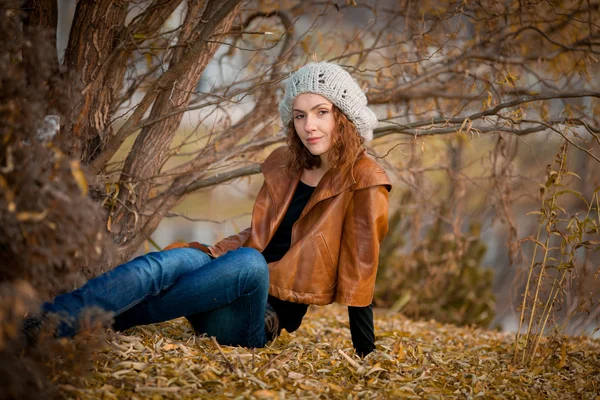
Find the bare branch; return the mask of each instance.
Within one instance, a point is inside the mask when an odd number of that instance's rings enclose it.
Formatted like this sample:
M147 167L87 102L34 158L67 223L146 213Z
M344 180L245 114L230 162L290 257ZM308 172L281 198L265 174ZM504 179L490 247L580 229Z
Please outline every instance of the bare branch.
M205 179L199 180L184 187L179 188L174 194L177 196L182 196L203 188L214 186L228 181L234 179L246 176L257 174L261 172L260 165L256 164L226 172L220 173Z
M177 65L163 73L153 84L139 103L130 117L108 142L105 148L93 161L90 165L95 174L100 171L119 148L127 136L134 132L134 128L142 118L144 114L160 93L165 90L168 90L183 72L189 69L205 49L208 44L206 42L212 34L220 22L236 8L240 0L227 0L217 12L213 16L210 20L200 26L200 32L197 39L190 45L189 50Z

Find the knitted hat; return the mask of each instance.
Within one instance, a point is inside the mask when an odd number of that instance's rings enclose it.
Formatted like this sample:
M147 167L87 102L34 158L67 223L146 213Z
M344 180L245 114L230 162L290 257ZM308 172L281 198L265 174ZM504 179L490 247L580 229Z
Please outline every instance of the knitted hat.
M314 93L325 97L339 108L356 126L359 134L366 142L373 139L373 129L377 126L378 122L376 115L367 107L367 98L359 86L349 73L336 64L322 62L318 63L310 63L300 68L290 76L286 84L284 96L279 106L280 116L284 126L288 125L292 119L293 100L299 95L305 93Z

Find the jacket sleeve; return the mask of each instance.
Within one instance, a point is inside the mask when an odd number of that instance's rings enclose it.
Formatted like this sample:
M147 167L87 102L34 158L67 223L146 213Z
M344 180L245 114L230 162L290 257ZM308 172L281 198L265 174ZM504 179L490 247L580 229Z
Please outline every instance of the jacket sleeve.
M366 307L355 307L349 306L348 309L350 329L353 345L357 353L360 357L364 357L376 349L375 342L374 327L373 308L372 304Z
M191 242L187 243L183 242L173 242L164 248L163 251L165 251L177 248L195 248L202 251L212 257L212 255L210 249L205 245L198 242Z
M247 244L248 247L257 248L251 243L247 243L252 233L252 226L236 234L228 237L209 247L210 252L213 257L218 257L226 253L231 250L235 250ZM258 225L260 231L262 224L268 224L269 221L264 221L264 218L259 217L265 215L264 209L270 206L270 204L264 200L268 197L268 188L264 182L255 200L252 213L252 225Z
M372 301L379 257L380 244L388 230L388 201L389 195L388 188L384 184L360 189L354 192L353 197L345 216L338 267L338 275L335 301L348 306L363 307L370 305Z
M234 235L232 235L223 239L217 243L209 247L210 252L213 257L218 257L226 253L231 250L235 250L243 246L243 245L249 237L251 233L251 229L250 227Z

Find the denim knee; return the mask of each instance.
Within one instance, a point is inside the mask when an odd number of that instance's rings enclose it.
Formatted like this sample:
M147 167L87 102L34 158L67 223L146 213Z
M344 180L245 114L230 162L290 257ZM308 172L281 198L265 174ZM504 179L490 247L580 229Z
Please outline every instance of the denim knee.
M244 267L244 271L246 272L247 292L253 291L258 288L264 288L268 289L269 277L269 272L268 265L263 255L258 251L252 248L240 248L236 251L241 259L243 259Z

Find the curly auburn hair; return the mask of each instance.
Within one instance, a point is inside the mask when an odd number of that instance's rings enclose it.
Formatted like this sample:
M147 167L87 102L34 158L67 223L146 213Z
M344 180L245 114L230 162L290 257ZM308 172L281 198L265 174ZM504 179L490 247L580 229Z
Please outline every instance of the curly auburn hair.
M356 126L346 116L339 108L333 105L332 110L335 122L335 126L332 137L332 143L328 152L328 156L333 168L342 169L350 167L362 145L363 139L358 133ZM304 169L312 169L320 167L321 161L319 156L312 155L302 142L296 132L293 118L286 130L287 142L289 149L288 157L286 161L286 167L287 171L290 175L294 176Z

